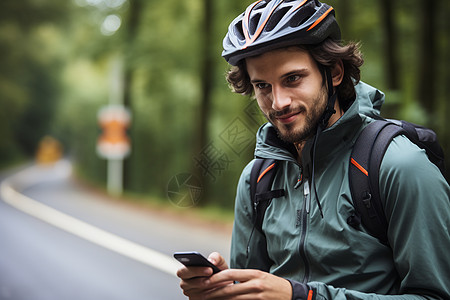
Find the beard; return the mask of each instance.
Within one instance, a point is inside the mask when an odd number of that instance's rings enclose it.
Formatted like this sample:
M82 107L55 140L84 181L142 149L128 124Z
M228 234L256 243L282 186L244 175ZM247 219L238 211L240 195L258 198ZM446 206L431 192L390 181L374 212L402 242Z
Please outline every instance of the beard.
M281 111L270 111L266 117L270 123L274 126L280 139L286 142L291 143L303 142L314 136L317 130L320 118L322 117L327 105L326 90L322 87L317 96L312 102L314 105L308 110L302 105L287 108ZM296 122L288 124L281 124L276 121L276 117L292 113L305 113L303 125Z

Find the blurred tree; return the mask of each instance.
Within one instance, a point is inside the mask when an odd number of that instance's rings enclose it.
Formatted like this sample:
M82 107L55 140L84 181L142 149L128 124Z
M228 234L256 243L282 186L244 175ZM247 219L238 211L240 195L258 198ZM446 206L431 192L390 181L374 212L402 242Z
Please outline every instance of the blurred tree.
M347 37L351 35L351 19L352 15L351 4L348 0L339 0L335 5L336 17L339 23L343 40L347 40L349 38Z
M90 180L105 184L105 161L96 156L95 145L98 134L96 115L99 108L108 103L108 84L110 60L118 54L123 54L125 67L125 102L133 111L133 123L130 129L133 146L126 168L127 190L133 193L156 195L164 201L168 182L179 173L190 172L198 166L198 159L209 144L221 153L226 164L212 181L202 169L199 175L209 190L204 203L232 208L236 182L243 167L253 157L253 144L237 154L223 141L224 133L235 120L249 132L248 140L253 139L258 126L263 120L251 115L259 109L252 100L230 92L223 74L229 67L221 56L222 44L229 23L250 4L253 0L192 0L188 1L168 0L109 0L87 1L26 0L20 1L4 0L0 4L0 132L0 161L18 152L31 151L42 133L49 129L62 137L69 145L79 172ZM423 123L423 116L415 104L419 96L416 90L429 88L430 75L425 75L421 68L435 68L433 105L429 109L438 125L441 142L448 151L450 138L445 119L450 108L447 102L450 76L448 2L440 0L434 6L434 37L423 45L431 30L424 29L420 42L415 28L425 28L422 23L429 22L429 14L417 25L417 16L425 9L413 7L408 0L385 1L331 0L330 4L334 6L345 40L361 40L366 62L363 68L363 80L387 91L388 105L395 96L402 105L393 105L393 115ZM114 31L104 31L105 19L111 15L118 17L123 23ZM433 52L423 59L423 52ZM390 89L398 89L398 93L391 93ZM426 94L426 100L430 101L430 94ZM418 49L431 46L422 52Z
M437 106L435 114L437 120L439 121L438 128L439 139L444 149L445 155L447 180L450 181L450 127L448 123L448 117L450 114L450 102L448 98L450 94L450 30L450 18L447 17L450 13L450 3L447 1L439 1L437 9L436 32L437 36L436 43L438 53L436 63L437 63L436 68L438 72L436 87L438 92L439 92Z
M212 92L214 83L214 77L211 75L215 73L215 63L212 52L213 30L213 0L202 0L203 20L199 32L201 35L200 58L200 93L199 116L197 124L197 144L194 155L197 153L201 153L206 147L209 139L209 120L211 113ZM194 168L198 171L195 172L200 180L200 183L206 193L208 192L206 177L201 175L202 170L199 168ZM207 196L202 198L207 200Z
M212 42L213 26L212 22L213 18L213 0L202 0L203 8L203 23L201 27L202 41L201 49L202 49L200 62L201 66L200 68L201 72L201 90L200 107L199 130L198 132L199 136L199 149L203 149L206 145L208 136L208 119L210 114L211 100L211 93L213 86L213 78L210 74L214 74L215 69L214 66L214 61L212 58Z
M123 88L124 88L123 102L124 106L128 108L133 115L134 108L133 105L133 95L132 91L135 71L135 67L133 64L133 57L135 53L136 40L143 12L143 4L141 0L129 0L128 14L127 15L124 24L126 31L123 44L124 52L120 54L121 57L125 57L124 76ZM125 159L124 164L123 185L125 189L129 189L131 185L130 181L133 177L129 175L132 171L132 165L130 159ZM131 148L134 152L135 145L133 136L131 136ZM132 116L130 127L134 127L135 121Z
M124 79L124 105L132 110L132 89L133 81L134 69L130 62L134 54L135 42L140 24L143 11L143 6L141 0L129 0L129 5L127 19L124 25L126 29L126 35L123 42L125 50L126 61Z
M22 83L27 88L29 93L27 97L29 101L21 116L14 123L13 129L15 134L15 138L22 151L28 156L33 156L37 145L42 137L49 133L51 124L55 111L59 96L59 86L56 75L57 69L47 65L43 65L34 61L29 57L25 57L23 62L26 66L26 73L23 74Z
M0 126L3 139L0 142L0 164L12 160L21 155L32 155L40 138L50 130L49 126L55 111L54 108L59 99L59 91L58 74L60 65L56 54L53 50L44 54L43 49L48 50L54 41L55 33L52 26L57 24L61 29L67 24L69 3L52 0L34 1L29 0L19 1L6 0L0 2L0 88L0 106L2 107L0 121Z
M389 90L397 90L400 88L399 83L399 78L398 76L399 72L397 52L397 40L398 42L397 34L396 25L394 21L394 17L395 13L394 8L395 1L389 0L380 0L383 30L383 34L385 38L385 41L383 47L385 51L384 59L385 59L385 69L386 77L385 75L386 85Z
M421 16L418 18L420 26L420 38L419 42L420 48L420 56L418 60L419 64L418 77L418 83L417 88L418 98L422 106L430 116L432 115L436 107L436 88L435 84L436 80L436 35L437 29L435 24L437 7L440 7L440 0L436 0L431 4L425 1L419 1Z
M12 24L25 31L30 31L43 24L49 24L55 22L61 26L66 21L69 14L68 8L72 6L70 2L62 2L55 0L44 0L40 1L26 0L19 1L9 0L3 0L0 4L0 25Z

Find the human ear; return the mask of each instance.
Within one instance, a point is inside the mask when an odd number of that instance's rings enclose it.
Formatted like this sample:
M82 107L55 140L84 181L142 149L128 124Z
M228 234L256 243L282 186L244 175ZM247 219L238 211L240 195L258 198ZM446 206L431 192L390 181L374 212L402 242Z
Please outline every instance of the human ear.
M333 83L333 87L336 87L341 84L344 74L344 68L342 60L338 60L331 70L332 81Z

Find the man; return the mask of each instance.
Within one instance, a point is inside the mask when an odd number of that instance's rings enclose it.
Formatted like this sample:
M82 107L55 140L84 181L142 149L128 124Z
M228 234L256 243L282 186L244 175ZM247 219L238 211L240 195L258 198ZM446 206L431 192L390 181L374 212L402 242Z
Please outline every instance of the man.
M380 168L380 193L384 201L384 209L388 222L388 244L382 243L361 226L356 229L347 223L348 217L355 213L349 190L348 170L351 150L360 132L378 113L385 96L381 92L359 81L359 70L362 60L356 44L341 45L340 33L332 7L313 0L300 1L262 0L251 4L246 11L232 22L224 42L223 56L233 66L227 78L235 92L247 95L254 94L261 109L269 122L261 127L258 133L255 157L275 158L281 162L273 184L274 188L283 188L286 195L273 199L266 211L261 232L256 230L252 218L249 175L253 161L242 172L237 191L230 269L221 255L213 252L208 258L223 271L213 275L210 268L195 267L181 268L177 274L181 279L181 289L191 299L450 299L450 236L450 188L436 166L430 163L425 153L403 136L396 137L388 147Z

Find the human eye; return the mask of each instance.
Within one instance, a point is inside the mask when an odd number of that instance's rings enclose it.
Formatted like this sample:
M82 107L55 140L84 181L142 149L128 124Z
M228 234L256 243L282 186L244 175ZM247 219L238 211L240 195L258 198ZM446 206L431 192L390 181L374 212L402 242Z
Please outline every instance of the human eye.
M301 78L301 76L296 74L292 74L294 75L290 75L286 77L286 83L290 84L298 82Z
M255 89L262 90L269 88L271 86L267 83L261 82L258 82L254 83L254 85Z

